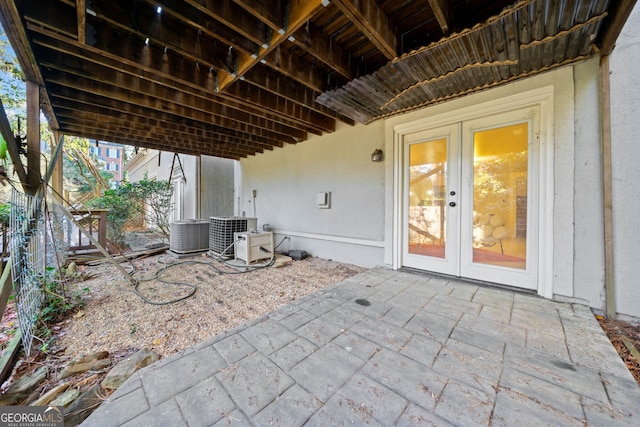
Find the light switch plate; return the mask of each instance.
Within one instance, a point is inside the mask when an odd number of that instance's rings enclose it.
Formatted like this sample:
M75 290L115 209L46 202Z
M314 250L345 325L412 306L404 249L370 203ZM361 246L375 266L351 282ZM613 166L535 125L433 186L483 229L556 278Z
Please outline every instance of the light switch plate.
M322 209L326 209L330 208L331 194L331 192L318 192L317 195L316 200L318 207Z

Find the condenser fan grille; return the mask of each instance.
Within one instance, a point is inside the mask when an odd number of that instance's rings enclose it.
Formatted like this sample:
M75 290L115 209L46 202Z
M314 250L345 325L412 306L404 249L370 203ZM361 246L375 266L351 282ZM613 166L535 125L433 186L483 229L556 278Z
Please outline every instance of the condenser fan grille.
M234 233L245 232L256 228L257 222L256 218L234 217L211 217L209 225L209 250L211 254L224 257L234 257Z

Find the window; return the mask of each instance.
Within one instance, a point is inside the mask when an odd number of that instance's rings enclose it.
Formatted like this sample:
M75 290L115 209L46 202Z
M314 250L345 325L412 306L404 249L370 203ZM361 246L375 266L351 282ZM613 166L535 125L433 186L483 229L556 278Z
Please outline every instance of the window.
M106 168L106 170L111 171L118 171L119 169L119 165L115 163L107 163Z
M108 148L107 151L107 157L114 158L119 158L119 150L118 150L114 148Z

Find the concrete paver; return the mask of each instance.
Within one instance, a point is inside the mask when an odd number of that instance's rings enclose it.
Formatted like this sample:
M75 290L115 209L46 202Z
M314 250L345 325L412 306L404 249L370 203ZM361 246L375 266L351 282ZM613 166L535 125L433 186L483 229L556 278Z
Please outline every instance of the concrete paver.
M348 279L324 291L308 296L141 370L120 387L83 423L87 426L258 426L397 425L402 426L571 425L640 425L640 390L587 306L545 300L536 296L431 276L376 268Z

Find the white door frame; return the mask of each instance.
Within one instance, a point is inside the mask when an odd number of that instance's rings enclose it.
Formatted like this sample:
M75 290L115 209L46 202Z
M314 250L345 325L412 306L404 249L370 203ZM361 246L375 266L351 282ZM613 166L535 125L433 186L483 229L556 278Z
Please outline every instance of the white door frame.
M392 243L393 247L392 268L397 269L403 266L402 254L404 214L403 210L404 184L403 149L405 135L466 121L494 115L528 107L538 107L540 112L540 132L538 141L540 157L538 189L538 216L539 220L538 235L538 278L537 293L546 298L553 298L553 221L554 165L553 109L554 101L553 85L501 98L480 104L394 126L393 131L393 175L394 179L393 192L394 205L393 214L393 230Z

